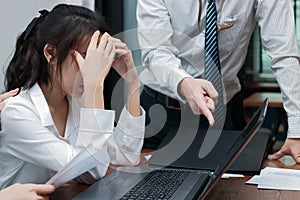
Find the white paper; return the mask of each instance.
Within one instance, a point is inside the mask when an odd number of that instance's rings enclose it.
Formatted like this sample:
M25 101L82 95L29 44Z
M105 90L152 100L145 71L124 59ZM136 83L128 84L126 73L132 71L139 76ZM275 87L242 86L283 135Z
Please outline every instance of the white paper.
M96 152L92 153L88 149L84 149L79 153L68 163L50 179L46 184L50 184L56 186L54 187L58 187L67 182L77 177L100 164L99 158L97 154L101 154L101 151Z
M145 158L148 162L149 160L152 156L153 155L151 155L145 155Z
M299 170L276 168L266 167L268 168L266 168L262 170L260 175L254 177L245 183L252 184L258 184L258 188L262 189L266 189L287 190L300 190L300 170Z
M246 177L242 174L236 174L224 173L221 178L225 179L230 178L241 178Z
M254 176L245 183L248 184L257 184L255 185L259 184L260 178L260 176L258 175L256 175Z

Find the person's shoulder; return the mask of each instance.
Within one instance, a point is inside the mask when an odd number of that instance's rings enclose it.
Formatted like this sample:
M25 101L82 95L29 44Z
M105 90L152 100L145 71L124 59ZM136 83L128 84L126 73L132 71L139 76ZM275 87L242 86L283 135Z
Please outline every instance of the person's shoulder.
M21 90L20 93L13 97L11 97L7 99L3 102L5 102L5 107L10 106L23 105L27 105L31 102L29 92L28 94L28 90Z
M34 109L34 105L27 90L21 90L19 94L13 97L11 97L5 100L5 105L1 112L1 119L4 115L5 116L11 112L27 112Z

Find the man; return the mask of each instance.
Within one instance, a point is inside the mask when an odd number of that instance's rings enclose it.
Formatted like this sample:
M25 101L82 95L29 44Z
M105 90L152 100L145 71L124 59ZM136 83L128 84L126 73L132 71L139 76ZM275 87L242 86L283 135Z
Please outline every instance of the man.
M226 117L224 125L224 129L236 128L232 124L233 110L237 108L234 102L240 102L238 94L241 88L237 75L244 63L247 54L247 50L251 36L257 23L260 27L263 48L272 59L271 67L283 94L284 106L287 113L289 126L287 139L281 150L269 157L276 160L286 154L292 155L296 161L300 163L300 91L298 86L300 82L300 57L295 35L294 17L291 0L253 0L243 1L235 0L231 1L223 0L196 0L184 1L138 0L137 11L137 17L139 32L139 41L142 52L142 60L147 69L142 73L141 78L146 85L142 95L142 104L146 111L157 102L164 107L168 116L163 129L158 134L145 139L145 146L156 148L162 139L172 127L178 128L183 121L180 112L186 107L178 104L186 101L194 114L203 114L207 119L210 125L214 124L213 112L215 109L217 96L215 88L211 88L210 81L205 80L205 43L207 4L212 1L215 3L217 11L218 49L223 85L223 94L218 89L218 95L223 97L226 108ZM206 122L200 116L200 124ZM151 121L156 119L150 113Z

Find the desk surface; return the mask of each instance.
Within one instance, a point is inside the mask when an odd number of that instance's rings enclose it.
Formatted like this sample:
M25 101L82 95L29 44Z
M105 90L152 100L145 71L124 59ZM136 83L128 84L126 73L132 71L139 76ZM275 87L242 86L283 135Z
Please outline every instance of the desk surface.
M241 200L239 199L248 200L258 199L271 200L277 200L298 199L300 195L300 191L271 190L257 189L257 185L246 185L245 182L252 177L251 176L247 176L243 178L239 178L221 179L216 185L210 193L207 198L207 200L215 200L224 199ZM85 190L89 187L89 185L79 184L71 184L57 189L54 194L50 195L50 200L69 200L75 197L76 195ZM296 164L290 157L285 156L282 159L273 161L267 160L264 162L263 167L276 167L281 168L300 169L300 164Z
M213 189L206 200L228 199L232 199L237 200L241 199L246 200L260 199L269 200L280 200L295 199L299 199L300 191L275 190L257 189L257 185L249 185L244 183L251 178L251 176L247 176L242 178L221 179ZM281 159L273 161L274 160L266 160L263 165L263 167L274 167L283 168L296 169L300 169L300 164L295 164L294 160L290 157L286 156Z

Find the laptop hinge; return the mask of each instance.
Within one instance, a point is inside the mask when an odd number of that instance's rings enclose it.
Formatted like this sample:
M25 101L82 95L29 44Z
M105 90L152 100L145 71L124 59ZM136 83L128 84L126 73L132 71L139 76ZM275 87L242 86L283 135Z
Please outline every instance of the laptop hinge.
M201 191L206 190L208 184L209 184L211 177L212 176L208 173L204 173L206 174L202 174L207 176L203 179L199 179L194 185L190 191L184 199L187 200L191 200L198 199L200 192ZM195 191L200 191L198 192Z
M197 196L197 199L201 199L203 198L206 193L207 195L208 190L212 187L212 185L215 181L215 180L217 177L217 175L213 172L212 171L209 177L209 179L203 190L200 191L202 191L200 195Z

